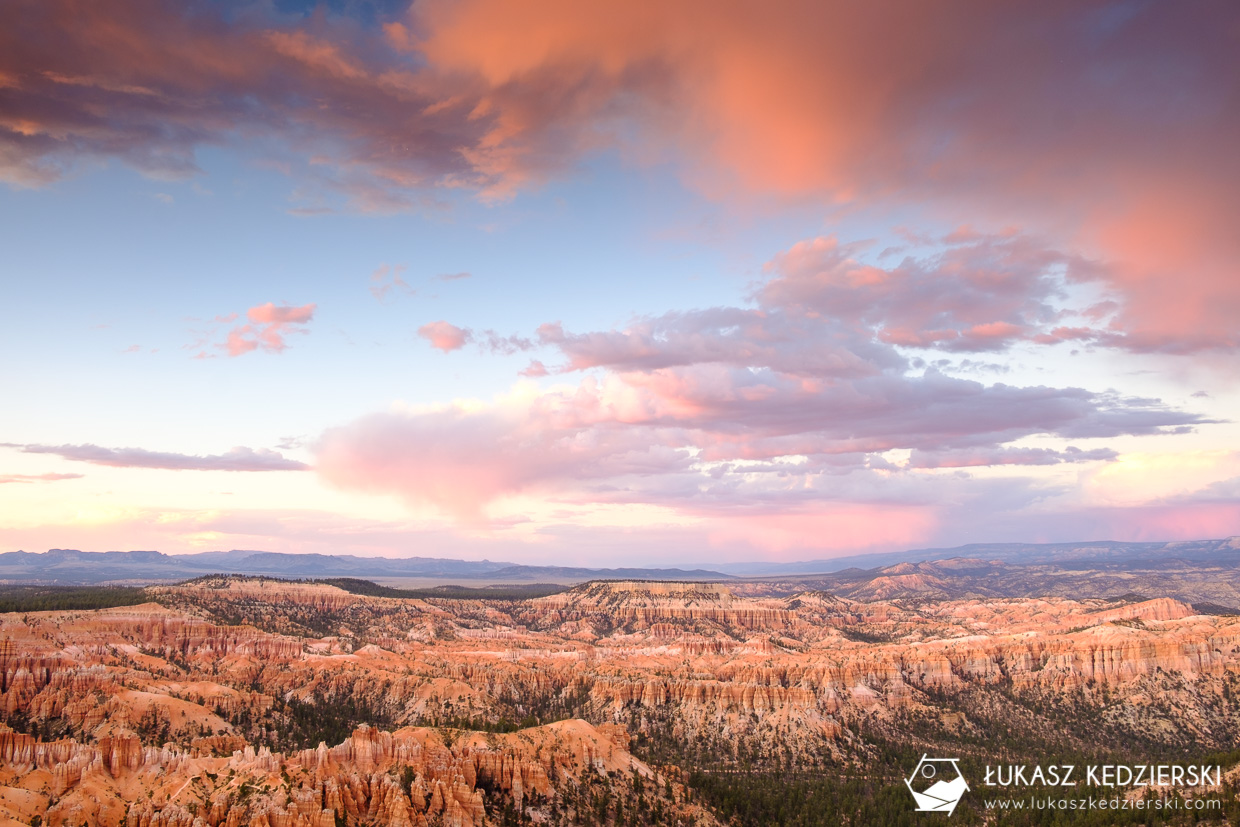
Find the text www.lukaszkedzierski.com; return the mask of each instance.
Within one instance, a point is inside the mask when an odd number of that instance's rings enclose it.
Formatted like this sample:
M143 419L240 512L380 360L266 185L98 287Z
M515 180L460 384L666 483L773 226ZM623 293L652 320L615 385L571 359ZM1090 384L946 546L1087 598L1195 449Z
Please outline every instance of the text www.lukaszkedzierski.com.
M985 810L1158 810L1166 811L1177 810L1222 810L1222 801L1218 799L1193 798L1189 799L1176 798L1133 799L1119 798L1074 798L1029 796L1020 798L989 799L984 801Z

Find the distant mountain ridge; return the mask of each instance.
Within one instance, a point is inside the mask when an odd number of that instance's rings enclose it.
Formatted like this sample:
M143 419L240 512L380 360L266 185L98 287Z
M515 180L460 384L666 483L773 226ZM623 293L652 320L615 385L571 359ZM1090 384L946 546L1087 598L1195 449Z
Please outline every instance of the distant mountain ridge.
M1114 541L1094 541L1038 544L1030 543L979 543L947 548L930 548L891 552L883 552L834 558L782 563L761 562L721 563L714 566L716 570L739 577L757 577L783 575L833 573L853 569L875 569L907 562L914 563L963 558L1023 564L1053 564L1085 560L1096 565L1108 560L1132 562L1169 556L1188 561L1213 559L1219 553L1240 552L1240 535L1227 538L1185 541L1136 542Z
M606 579L666 580L723 580L821 574L848 575L892 567L904 563L920 563L963 558L1020 565L1061 565L1080 562L1098 570L1164 560L1240 564L1240 537L1178 542L1125 542L1109 541L1044 544L1004 543L913 550L788 563L759 562L718 564L709 569L690 567L645 567L599 568L527 565L488 560L474 561L429 557L390 558L237 550L174 555L149 550L93 552L56 548L43 553L20 551L0 553L0 582L75 585L109 583L142 584L179 581L207 574L244 574L296 579L339 576L373 578L417 578L519 583Z
M52 549L44 553L19 551L0 554L0 582L78 585L109 583L141 584L179 581L207 574L247 574L296 579L341 576L364 577L406 577L513 582L536 582L540 579L642 579L727 580L731 576L711 569L595 568L524 565L486 560L476 561L424 557L388 558L236 550L172 556L158 551L125 551L87 552L70 549Z

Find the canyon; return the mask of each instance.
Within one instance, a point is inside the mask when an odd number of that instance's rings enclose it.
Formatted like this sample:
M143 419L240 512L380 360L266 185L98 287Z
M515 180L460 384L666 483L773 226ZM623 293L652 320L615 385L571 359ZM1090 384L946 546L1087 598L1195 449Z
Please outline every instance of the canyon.
M387 597L359 594L325 583L221 575L145 589L149 602L103 609L9 612L0 619L0 824L118 827L334 827L338 825L631 824L719 824L727 821L701 784L734 772L899 783L895 773L907 756L949 750L975 760L1052 754L1195 756L1233 751L1240 742L1240 617L1180 595L952 597L950 569L984 570L983 563L894 565L851 595L811 588L796 578L718 582L595 581L536 598Z

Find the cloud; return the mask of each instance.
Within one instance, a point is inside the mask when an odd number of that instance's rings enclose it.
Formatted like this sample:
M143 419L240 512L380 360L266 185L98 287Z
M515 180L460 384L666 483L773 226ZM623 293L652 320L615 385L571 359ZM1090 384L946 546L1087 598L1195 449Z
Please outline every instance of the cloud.
M1099 267L1091 261L1058 252L1025 235L1013 232L998 235L952 234L940 240L937 252L919 258L908 257L890 270L861 262L858 257L864 246L843 244L831 237L803 241L776 256L765 268L772 277L760 286L756 298L763 307L793 308L838 319L851 319L874 332L880 341L905 347L963 352L1002 351L1019 341L1038 340L1072 313L1064 305L1068 283L1092 277ZM1098 334L1090 331L1083 335L1094 340Z
M509 335L501 335L493 330L487 330L483 332L485 339L485 346L492 354L512 355L518 352L526 351L535 347L535 343L528 338L513 334Z
M797 244L773 258L752 294L753 306L705 308L636 319L624 329L570 333L559 321L542 324L534 340L485 334L492 351L505 353L537 347L558 351L564 360L554 368L534 359L521 375L537 378L556 374L572 382L543 389L525 383L497 400L367 417L326 434L319 448L319 471L333 485L398 496L476 521L498 500L530 492L565 502L647 505L711 519L730 514L801 515L846 503L889 507L911 528L935 523L927 514L937 495L926 479L982 467L1022 467L1115 462L1115 449L1070 442L1183 433L1217 421L1152 399L1080 388L986 383L944 372L952 360L912 358L908 351L1001 352L1020 342L1037 345L1067 319L1106 319L1112 308L1072 304L1071 283L1099 265L1054 250L1018 232L986 234L963 228L943 238L922 240L929 251L885 268L863 262L864 247L822 237ZM1049 493L1029 478L983 483L969 497L1005 508L1024 508ZM439 321L419 333L445 351L461 348L473 332ZM1037 438L1050 446L1028 447L1020 442ZM908 452L904 462L887 458L889 452Z
M267 352L280 353L287 348L286 335L309 332L305 328L312 320L317 306L313 303L300 306L277 305L269 303L252 307L246 313L247 323L235 326L227 332L225 340L220 347L232 358L260 349ZM216 322L230 323L237 318L236 313L216 318Z
M559 322L541 325L536 334L542 344L558 348L569 360L557 372L579 371L600 367L623 371L645 371L699 364L769 367L790 374L847 377L870 375L882 369L904 367L905 359L886 343L875 343L832 320L826 321L797 312L722 307L696 311L674 312L658 317L637 320L622 331L599 331L582 334L566 333Z
M405 265L391 266L385 263L381 265L371 274L369 279L370 283L369 289L372 295L381 303L385 301L389 295L401 292L411 296L417 293L403 278L403 274L407 269Z
M157 179L183 179L200 173L195 154L200 147L227 144L239 133L272 137L300 162L316 161L318 181L360 208L384 211L417 203L408 191L435 185L487 185L488 179L462 155L486 136L488 118L471 117L476 101L463 90L425 70L423 61L385 49L376 30L366 34L354 21L321 16L281 17L257 4L241 13L200 5L191 11L150 0L122 0L106 12L65 0L23 4L23 25L0 32L0 75L5 76L0 121L0 177L22 186L43 186L94 159L119 159Z
M1111 396L1072 388L989 386L928 371L922 376L884 374L847 381L814 383L768 371L704 365L636 373L612 373L543 391L524 385L495 403L460 403L441 409L371 415L325 434L318 449L318 471L339 487L396 495L475 518L497 499L527 491L583 502L634 502L686 509L747 507L766 502L774 513L823 501L898 497L902 488L888 480L893 467L877 456L890 450L911 449L919 459L910 468L1101 460L1115 456L1109 449L1028 452L1008 444L1032 436L1072 439L1175 432L1209 420L1146 400ZM875 488L862 495L862 478Z
M942 451L914 450L910 455L909 468L959 468L993 466L1032 465L1036 466L1111 460L1118 458L1119 454L1113 450L1105 448L1083 450L1074 446L1068 446L1062 450L1043 448L1026 448L1007 446L996 448L942 450Z
M546 367L540 360L532 359L527 367L517 373L522 376L530 378L541 378L549 375L549 371Z
M803 241L774 257L764 268L765 279L754 287L754 307L717 307L636 319L622 330L569 333L560 322L545 323L536 331L540 345L557 348L568 360L554 370L569 372L601 367L621 371L645 371L698 364L715 364L765 368L806 377L856 378L910 366L908 351L936 351L950 353L1002 353L1018 343L1056 344L1067 339L1109 344L1115 337L1103 328L1085 327L1068 336L1064 321L1082 321L1093 307L1075 307L1069 293L1073 281L1099 269L1095 263L1056 251L1020 233L936 239L938 249L885 268L864 261L865 244L845 244L830 236Z
M298 307L286 306L277 306L272 303L268 303L250 308L247 312L247 316L253 323L269 325L302 325L308 323L312 320L316 305L310 304Z
M441 274L435 277L436 280L447 282L471 278L472 274L468 272L458 272L454 273Z
M15 483L28 483L61 481L66 480L83 478L82 474L62 473L46 473L35 475L16 474L8 475L0 475L0 484Z
M236 447L221 455L191 455L151 451L139 448L112 449L90 444L71 445L5 444L4 446L30 454L50 454L69 460L105 466L173 470L236 471L301 471L310 468L306 464L286 458L273 450Z
M1226 218L1240 209L1240 169L1230 148L1240 139L1240 110L1229 104L1240 90L1232 31L1235 13L1224 3L1114 7L1016 2L999 9L978 0L961 0L913 11L893 2L859 4L789 0L769 15L735 4L633 2L614 13L562 2L535 3L517 12L494 0L420 3L415 13L422 38L408 41L436 66L474 77L495 117L493 163L539 165L556 150L569 156L597 143L618 144L642 158L676 157L687 180L711 195L742 198L755 192L897 210L913 203L940 220L951 216L1033 226L1116 264L1102 275L1119 304L1113 339L1134 350L1182 353L1240 345L1229 319L1240 309L1240 283L1234 278L1240 245ZM961 349L1019 335L1019 329L943 327Z
M318 447L316 468L324 479L341 488L399 495L413 502L430 503L466 521L478 518L486 504L499 497L532 489L558 488L565 482L614 478L630 474L653 474L688 467L688 454L650 439L648 433L633 429L590 428L557 399L516 400L480 411L461 404L416 414L391 413L374 414L324 433Z
M1240 452L1228 450L1190 451L1173 453L1147 453L1131 452L1121 457L1119 461L1089 470L1085 479L1084 499L1091 504L1132 505L1141 503L1178 504L1199 502L1237 501L1240 489L1234 486L1240 478Z
M964 473L963 469L1115 462L1119 455L1109 446L1081 447L1068 442L1183 433L1217 421L1152 399L1078 388L985 383L945 372L953 360L913 357L911 352L1003 352L1019 342L1038 346L1067 319L1105 320L1112 309L1098 303L1073 305L1072 282L1097 272L1096 263L1056 251L1017 231L986 235L964 227L945 237L921 241L929 251L885 268L864 262L865 247L822 237L797 244L771 259L748 307L714 307L636 319L623 329L569 333L559 321L542 324L532 340L486 331L482 345L502 354L536 347L558 351L564 361L553 367L534 359L521 375L536 378L556 374L571 383L540 389L529 383L490 403L469 400L438 409L373 415L327 433L319 446L319 472L335 486L395 495L476 521L498 500L528 492L576 503L641 504L711 518L744 510L769 515L797 515L846 503L901 509L909 527L934 523L925 510L936 501L923 476ZM1025 507L1047 493L1030 479L1005 488L992 481L971 496L977 499L1002 495L1005 508ZM442 321L424 326L418 333L446 353L474 340L474 332ZM1052 444L1030 448L1020 442L1037 438ZM892 452L909 452L904 463L886 457Z
M442 320L423 325L417 330L418 335L430 342L431 346L446 353L462 348L465 344L473 339L473 332L466 328L461 328Z
M241 13L199 5L191 12L151 0L120 0L103 9L61 0L22 3L22 23L0 31L0 176L18 186L41 186L92 160L117 158L159 179L198 175L197 149L230 144L239 135L266 137L304 189L328 191L358 210L394 211L425 203L432 189L464 187L493 200L571 171L589 154L616 149L630 164L671 161L688 183L712 197L744 199L756 193L905 213L914 204L931 220L985 220L1030 226L1113 264L1100 275L1117 304L1107 342L1142 352L1186 353L1240 347L1233 320L1240 311L1240 244L1229 217L1240 209L1240 170L1232 150L1240 138L1234 10L1225 2L1111 6L956 0L911 11L893 0L867 3L785 1L773 13L739 4L631 2L616 10L551 0L511 7L497 0L429 0L365 25L345 15L280 16L258 3ZM1026 332L1018 319L945 327L889 328L893 341L971 349L1015 340Z

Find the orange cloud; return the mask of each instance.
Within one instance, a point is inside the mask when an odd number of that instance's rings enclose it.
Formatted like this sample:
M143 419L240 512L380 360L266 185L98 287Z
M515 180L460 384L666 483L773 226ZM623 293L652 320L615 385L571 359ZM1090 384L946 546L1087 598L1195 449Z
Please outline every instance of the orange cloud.
M600 140L619 144L636 157L674 153L689 180L708 193L744 195L755 192L866 206L919 204L930 216L986 217L1034 226L1115 263L1105 277L1123 306L1109 333L1111 343L1135 349L1183 352L1240 346L1232 321L1240 310L1240 243L1231 218L1240 210L1240 108L1234 8L1225 3L1139 5L954 2L932 4L792 1L766 4L640 0L609 7L556 0L512 6L499 0L430 0L413 11L420 25L400 30L403 46L420 48L438 69L473 79L491 123L487 163L520 179L536 172L549 153L587 148ZM892 330L891 340L918 344L956 339L960 332L936 340L914 330ZM1014 337L1009 327L978 327L975 339ZM627 118L628 131L610 128Z
M1186 354L1210 348L1240 348L1240 331L1235 322L1240 316L1240 235L1235 229L1238 191L1225 180L1195 185L1194 178L1209 174L1205 169L1192 176L1184 169L1185 180L1172 182L1150 180L1136 197L1110 211L1092 214L1086 226L1099 245L1121 257L1116 266L1109 268L1105 278L1125 300L1111 328L1122 336L1132 349Z
M369 32L352 21L316 15L297 21L254 13L227 18L204 7L189 15L156 0L118 0L103 6L71 0L26 0L18 4L20 24L0 28L0 178L25 186L45 185L85 158L118 158L154 176L195 175L195 150L242 134L275 136L296 159L312 160L316 179L361 210L407 210L431 188L466 186L491 199L570 171L591 151L617 149L628 162L674 161L690 184L715 197L768 194L815 203L922 212L924 219L1020 224L1113 264L1102 274L1119 304L1104 342L1141 350L1187 352L1240 346L1231 321L1240 308L1239 248L1231 217L1240 212L1240 108L1234 6L1225 2L1135 4L956 1L928 4L795 0L774 3L639 0L606 5L557 0L426 0ZM975 342L1016 337L1017 330L984 326L933 341ZM892 340L918 342L949 327L892 329ZM231 347L242 351L256 340L240 336Z

